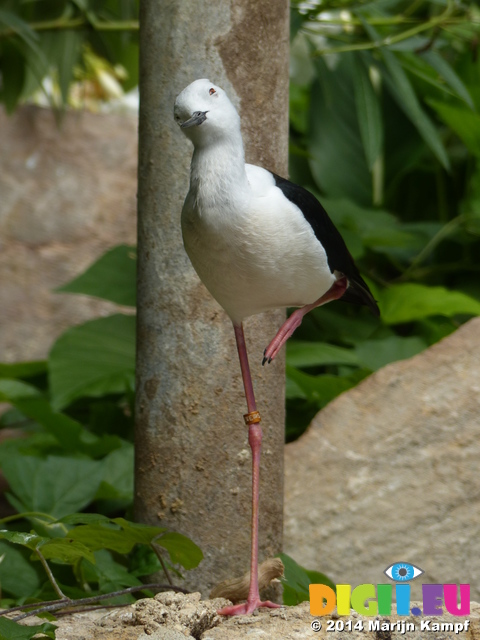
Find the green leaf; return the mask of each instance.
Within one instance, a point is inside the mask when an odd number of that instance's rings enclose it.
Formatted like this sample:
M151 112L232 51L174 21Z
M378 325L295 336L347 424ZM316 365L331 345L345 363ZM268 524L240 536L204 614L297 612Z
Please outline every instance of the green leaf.
M36 388L18 380L0 379L0 400L13 404L22 415L43 426L45 430L52 434L65 451L74 452L83 452L94 456L103 455L122 446L122 440L118 437L108 435L100 438L83 427L83 425L66 415L54 411L46 398L42 397L40 393Z
M382 47L381 52L385 63L390 75L385 75L385 79L393 96L415 126L422 137L444 167L449 170L450 164L449 159L439 135L431 121L422 108L411 84L397 57L386 47ZM376 41L380 39L377 31L365 21L363 21L364 26L372 39Z
M392 286L380 292L379 304L384 322L389 325L405 323L435 315L441 315L449 317L459 314L480 315L480 302L462 292L448 290L443 287L429 287L421 284L407 283Z
M135 364L135 317L119 314L94 320L68 330L58 339L51 350L48 363L49 367L53 408L58 410L68 405L75 399L88 396L98 397L108 393L121 393L133 387Z
M25 59L20 50L12 43L7 40L2 46L2 50L0 60L0 68L2 79L0 96L6 107L7 113L11 114L15 109L22 94L25 81Z
M333 199L323 198L322 202L336 226L340 228L343 236L346 229L362 241L363 245L379 253L386 253L403 248L416 247L420 243L419 250L423 245L423 238L418 239L417 235L406 229L393 214L385 210L369 208L361 206L355 202L345 199Z
M15 13L1 9L0 10L0 24L3 24L17 34L24 41L30 46L34 47L38 41L38 36L34 30L30 27L28 23L23 20Z
M55 635L56 626L46 622L40 625L23 625L4 617L0 617L0 640L30 640L38 634L44 636L54 639Z
M184 535L174 532L168 532L155 539L155 544L167 550L173 563L177 563L188 570L197 567L204 557L202 551L194 542Z
M84 294L108 300L118 304L135 307L136 303L136 247L121 245L110 250L101 257L82 274L67 284L60 287L55 291Z
M97 491L103 475L103 467L102 462L68 457L60 457L50 456L44 460L36 457L19 455L3 460L2 470L9 483L13 495L8 498L19 511L32 511L46 513L58 518L73 512L79 511L92 501Z
M80 53L83 34L80 32L72 30L61 30L51 34L53 46L50 51L50 58L57 68L59 84L63 102L65 105L68 101L69 88L73 78L74 67L77 63Z
M394 97L415 126L423 139L430 148L445 169L450 169L450 162L440 137L436 129L427 115L422 108L407 76L394 54L384 48L382 51L385 63L390 73L391 81L387 82Z
M334 364L342 364L355 366L359 365L358 357L353 350L325 343L317 342L303 342L291 340L287 342L287 361L289 365L296 367L301 367L318 366Z
M104 470L103 480L96 495L96 500L124 500L130 502L133 500L134 481L134 449L132 444L126 444L126 445L109 453L103 460Z
M47 368L47 364L46 361L30 361L32 362L4 363L0 363L0 378L9 378L13 379L20 378L29 378L46 372Z
M108 517L101 514L93 513L76 513L74 514L70 514L59 519L58 522L63 523L68 525L87 524L94 524L107 523L111 521Z
M0 538L7 540L13 544L20 545L29 549L34 550L39 546L41 542L47 541L47 539L43 537L39 536L34 532L26 533L28 532L23 532L4 530L0 530Z
M310 131L307 140L311 171L316 183L330 197L347 197L366 205L372 202L371 179L366 160L356 113L351 61L353 57L348 54L342 57L334 70L329 69L324 60L315 59L317 77L312 86L310 105Z
M471 96L467 88L461 79L454 70L442 56L436 51L431 49L422 53L421 56L445 81L456 94L472 109L474 109L474 104Z
M29 398L41 397L41 395L37 388L33 387L33 386L19 380L14 379L10 380L5 378L0 380L0 401L14 403L18 400Z
M282 553L278 554L284 565L284 575L282 582L284 586L283 605L294 606L309 599L309 586L311 583L316 584L326 584L335 590L335 585L322 573L315 571L308 571L289 556L286 554Z
M361 365L374 371L392 362L409 358L423 351L428 345L422 338L415 336L410 337L390 336L385 338L372 340L367 340L361 343L356 347L355 352Z
M83 543L91 550L108 549L123 554L129 553L136 544L150 544L153 538L164 532L165 528L153 527L129 522L121 518L118 518L105 523L81 525L69 531L69 537Z
M429 100L429 104L433 107L443 121L459 136L466 146L475 156L480 157L480 114L476 113L464 108L454 106L433 100Z
M341 393L354 386L370 372L366 370L360 369L348 376L339 376L327 374L313 376L305 373L291 366L287 365L286 369L287 377L297 386L290 388L290 398L297 397L301 397L316 403L320 409ZM292 394L294 388L300 389L300 393L296 396Z
M95 560L93 553L88 547L80 542L67 537L68 538L56 538L46 542L40 546L40 550L43 556L48 560L59 561L68 564L74 564L83 557L93 564Z
M380 153L383 145L383 127L382 116L378 97L371 82L368 71L363 62L361 56L354 56L354 77L355 99L361 136L364 148L368 166L371 170Z
M139 586L142 584L140 580L129 572L127 568L118 562L114 560L112 554L106 550L100 550L95 552L95 564L88 568L93 571L97 581L100 593L108 593L128 587Z
M15 547L3 540L0 540L0 556L2 559L0 563L0 582L3 596L7 593L16 598L22 598L31 597L39 590L42 583L45 579L43 570L29 560L31 553L18 546Z

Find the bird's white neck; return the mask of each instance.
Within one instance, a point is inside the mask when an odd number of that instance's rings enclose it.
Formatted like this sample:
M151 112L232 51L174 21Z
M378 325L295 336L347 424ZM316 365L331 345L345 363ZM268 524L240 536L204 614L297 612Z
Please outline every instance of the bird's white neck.
M234 132L228 138L218 139L210 144L203 146L196 146L192 158L190 180L190 190L194 192L198 204L202 207L219 206L223 203L231 203L235 198L245 194L248 190L248 182L245 170L245 162L243 144L240 132Z

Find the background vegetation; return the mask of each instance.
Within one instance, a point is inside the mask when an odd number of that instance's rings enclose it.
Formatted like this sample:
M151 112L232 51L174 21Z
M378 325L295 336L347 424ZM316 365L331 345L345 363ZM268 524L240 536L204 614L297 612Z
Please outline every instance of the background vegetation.
M297 438L317 411L337 395L387 363L419 353L480 312L479 256L480 244L480 64L478 58L480 12L476 4L438 0L347 2L295 3L292 10L290 178L317 193L342 234L378 300L383 315L376 319L365 309L337 302L310 313L287 347L287 440ZM11 487L7 498L17 513L3 519L0 546L3 607L39 602L63 595L71 598L108 593L126 587L141 587L141 578L168 564L179 563L186 569L197 565L202 555L195 545L177 534L129 523L133 494L134 315L118 314L71 328L57 340L46 361L0 365L0 399L12 405L0 418L0 427L15 429L17 436L0 444L0 466ZM126 0L0 0L0 41L1 99L10 113L23 100L41 90L56 108L78 103L108 84L105 73L128 89L137 83L137 3ZM60 291L93 295L135 308L135 247L116 247ZM287 558L286 603L308 598L309 575ZM114 602L124 602L134 598L130 592Z

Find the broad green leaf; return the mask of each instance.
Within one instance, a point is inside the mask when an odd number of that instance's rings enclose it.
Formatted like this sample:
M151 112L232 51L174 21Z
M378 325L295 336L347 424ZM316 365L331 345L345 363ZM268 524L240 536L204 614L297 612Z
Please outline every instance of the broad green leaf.
M59 519L58 522L63 523L68 525L87 524L94 524L107 523L111 521L108 517L101 514L91 513L76 513L74 514L70 514Z
M57 73L57 77L63 104L67 104L70 84L73 78L74 69L80 55L83 34L79 31L62 29L49 32L42 34L42 49L45 53L52 67L56 69Z
M337 586L324 574L318 571L305 569L305 571L308 575L310 584L325 584L331 588L335 591Z
M370 204L372 199L370 174L366 160L356 113L351 61L353 56L346 55L342 57L334 70L329 69L324 60L315 59L317 78L312 85L310 107L310 132L307 140L310 157L310 169L317 184L329 197L347 197L366 205Z
M284 577L281 579L284 586L283 604L290 606L294 606L304 601L309 601L309 584L326 584L335 590L335 586L329 578L320 572L314 571L308 571L287 554L282 553L277 556L281 559L284 565Z
M38 634L38 638L46 636L53 639L55 638L55 631L57 627L50 623L46 622L40 625L23 625L14 621L4 617L0 617L0 640L30 640Z
M0 363L0 378L8 378L12 379L32 377L46 372L47 368L47 364L46 361L30 361L32 362L4 363Z
M433 107L443 121L459 136L466 146L475 156L480 157L480 114L476 113L464 108L454 106L437 101L429 100L429 104Z
M174 532L168 532L155 539L155 543L168 551L170 558L173 563L179 564L187 570L197 567L204 557L202 551L194 542L184 535Z
M28 533L26 532L22 532L6 530L0 530L0 538L7 540L13 544L20 545L27 548L31 550L35 550L42 542L46 542L48 540L46 538L39 536L33 532Z
M385 76L385 80L397 102L411 120L426 143L430 148L444 167L448 170L450 165L449 159L439 135L436 129L427 115L422 108L408 77L396 56L387 47L383 47L381 51L385 64L390 74ZM378 32L364 20L363 25L373 40L379 40Z
M19 380L13 379L4 379L0 379L0 401L14 403L18 400L29 398L41 397L41 395L37 388Z
M380 319L369 313L362 314L354 313L355 309L352 305L346 305L341 303L336 305L332 304L325 305L313 310L306 316L302 324L302 329L305 329L310 322L311 324L311 332L307 334L309 339L313 342L320 338L325 341L332 342L340 342L345 345L351 346L371 337L381 324Z
M374 371L392 362L409 358L423 351L428 345L422 338L415 336L410 337L390 336L385 338L373 340L367 340L361 343L355 348L355 352L361 365Z
M407 283L392 286L382 291L380 295L379 303L384 323L391 325L405 323L435 315L441 315L449 317L459 314L480 315L480 302L462 292L449 290L443 287L429 287L421 284Z
M294 561L291 557L283 553L278 555L284 564L284 574L282 581L284 587L283 600L283 604L289 606L294 606L302 602L309 600L309 578L304 568Z
M94 320L68 330L58 339L51 350L48 363L49 369L53 408L58 410L66 406L76 399L88 396L98 397L108 393L121 393L132 387L134 383L135 357L135 317L120 314Z
M95 564L95 558L92 551L85 545L80 542L67 537L68 538L56 538L48 541L41 545L39 549L43 556L48 560L54 560L69 564L74 564L83 558Z
M22 94L25 80L25 59L20 50L11 41L7 40L2 43L2 48L0 60L0 68L2 79L0 90L0 97L3 102L8 113L11 114L16 108Z
M50 456L45 460L37 457L17 455L3 460L2 470L10 485L10 489L13 494L9 499L19 511L32 511L46 513L58 518L73 512L79 511L92 501L97 491L103 475L103 467L102 462L79 458Z
M440 162L446 169L450 169L450 162L438 132L430 119L422 108L407 76L400 63L396 58L395 55L386 49L382 49L382 53L386 65L390 73L390 77L386 77L387 82L394 97L415 126L421 136Z
M135 307L136 303L136 247L121 245L110 250L102 256L82 274L73 280L59 288L55 291L84 294L112 301L118 304Z
M111 553L106 550L100 550L95 552L95 564L88 568L94 573L100 593L108 593L128 587L142 585L141 581L131 573L125 566L114 560Z
M30 27L28 23L23 20L15 13L0 8L0 24L4 25L16 33L24 41L30 46L34 47L38 41L38 36L34 30Z
M83 425L66 415L53 410L48 400L42 396L36 388L18 380L0 379L0 401L10 402L25 417L41 425L56 438L58 442L66 451L87 453L94 456L102 455L122 446L122 440L115 436L107 435L101 438L85 429Z
M456 94L472 109L474 109L474 104L471 96L467 88L460 77L442 56L436 50L429 49L421 54L421 56L445 81Z
M19 546L14 546L0 539L0 557L2 557L0 564L0 582L2 590L2 594L8 593L17 598L32 597L40 588L45 579L44 570L35 563L30 562L31 552L23 549Z
M415 54L402 54L402 67L408 72L413 74L425 82L434 87L439 91L453 97L457 97L456 93L440 78L437 73L420 58Z
M383 143L383 127L382 116L378 97L373 86L367 69L362 61L361 56L356 55L354 58L354 78L355 100L361 136L368 166L371 170L381 151Z
M117 518L107 523L96 523L77 526L77 527L69 531L69 537L83 543L91 550L108 549L124 554L129 553L136 544L150 544L153 538L164 532L164 528L148 526L129 522L121 518Z
M293 382L302 393L301 397L316 403L320 409L341 393L354 386L364 377L370 372L359 368L354 374L347 376L338 376L327 374L313 376L300 371L294 367L287 365L286 370L287 378L293 381ZM291 398L296 396L290 395Z
M162 566L157 556L152 547L144 546L137 546L132 552L129 557L129 567L131 574L137 577L147 576L162 571Z
M394 215L384 210L364 207L350 200L344 199L335 199L323 198L322 201L332 220L342 231L347 230L359 238L366 247L381 253L387 253L394 249L412 247L416 250L418 243L418 237L410 231L406 230Z
M134 477L134 452L133 445L129 444L109 453L103 460L104 474L103 479L96 496L96 500L125 500L129 502L133 501Z
M287 361L289 365L296 367L318 366L334 364L342 364L358 366L359 362L357 356L353 350L325 343L317 342L303 342L292 340L287 342Z

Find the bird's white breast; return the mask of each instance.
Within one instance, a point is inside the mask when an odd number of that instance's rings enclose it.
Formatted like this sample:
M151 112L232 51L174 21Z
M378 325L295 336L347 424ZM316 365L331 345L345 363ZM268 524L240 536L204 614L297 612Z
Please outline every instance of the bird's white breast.
M244 318L269 309L303 305L314 302L330 288L335 279L328 266L325 251L298 207L289 201L275 184L273 174L259 167L245 164L246 181L226 185L192 184L182 211L182 229L185 247L195 269L208 289L234 322L239 322Z

